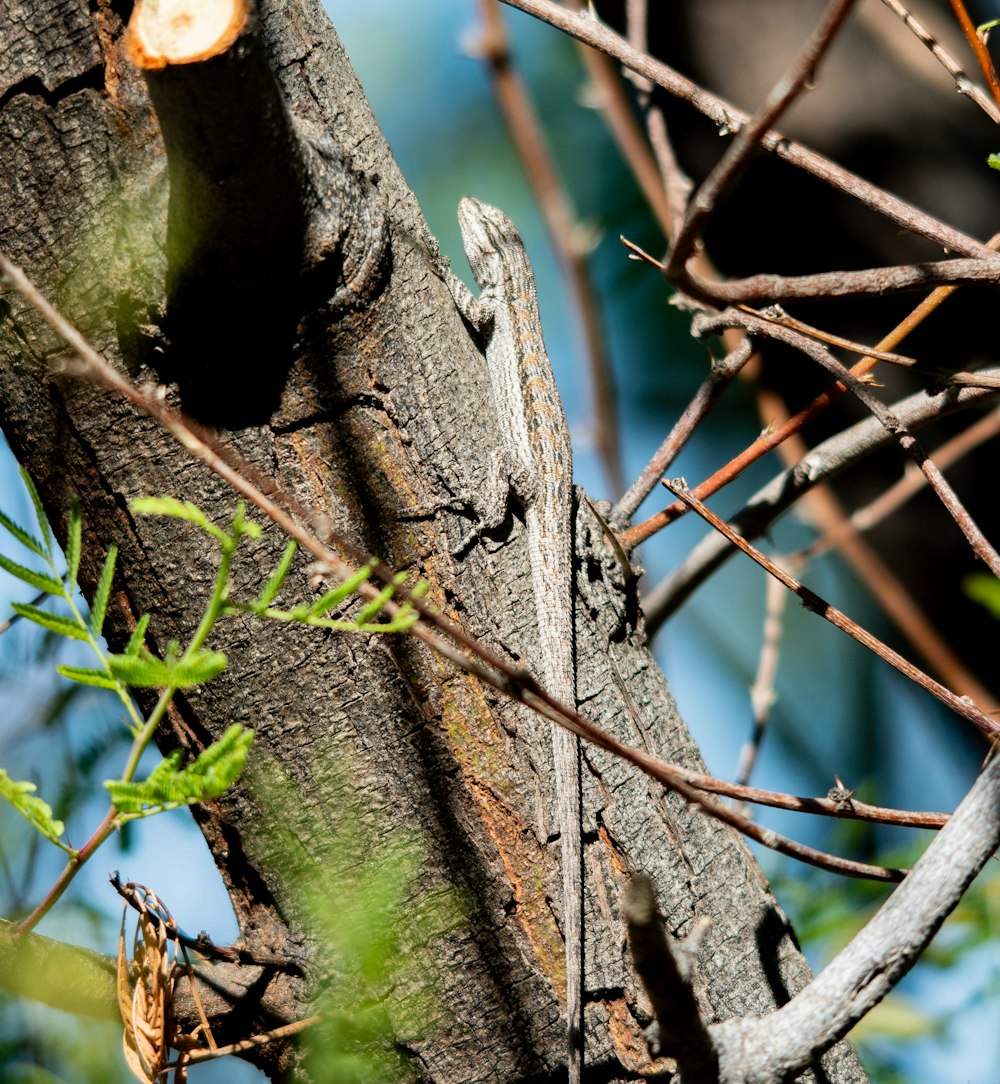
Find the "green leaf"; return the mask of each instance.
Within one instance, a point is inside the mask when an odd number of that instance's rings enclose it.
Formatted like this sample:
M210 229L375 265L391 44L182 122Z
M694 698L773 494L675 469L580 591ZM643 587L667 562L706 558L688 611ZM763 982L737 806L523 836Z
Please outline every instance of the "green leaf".
M987 157L987 164L991 169L1000 170L1000 155L993 153Z
M193 687L209 681L220 673L228 663L225 653L202 649L192 655L183 657L170 666L170 684L179 688Z
M158 515L184 519L204 528L210 525L206 516L197 506L190 502L167 496L147 497L133 499L129 504L133 512L139 515Z
M239 724L232 724L220 739L205 749L184 772L202 780L202 798L217 798L227 790L242 773L254 736L252 731L246 729Z
M60 597L64 589L61 581L51 576L25 567L0 554L0 567L23 582L28 584L37 590Z
M51 807L43 800L32 795L37 788L35 784L27 781L19 782L12 780L3 769L0 769L0 794L5 798L40 832L51 841L61 845L60 838L64 831L64 823L53 818Z
M125 656L133 656L138 655L142 647L145 636L150 620L150 614L143 614L137 623L136 627L130 637L124 653Z
M130 506L137 515L163 515L192 522L223 544L230 543L230 538L226 533L210 521L204 512L190 501L181 501L171 496L136 498L130 502Z
M370 578L376 566L377 562L373 560L354 573L348 578L314 602L305 609L305 614L310 617L321 617L345 598L357 590L359 586ZM376 609L380 609L384 603L379 603Z
M226 667L227 659L223 653L203 649L187 657L175 658L168 651L168 659L160 660L144 649L134 655L111 655L108 659L108 666L113 676L126 685L142 688L188 688L202 684L212 679Z
M378 615L387 602L392 598L395 589L393 585L388 585L382 589L378 596L364 605L359 611L355 619L356 623L360 626L369 624L374 617Z
M991 574L983 572L969 574L964 578L962 586L968 596L988 609L994 618L1000 619L1000 580Z
M140 654L132 655L108 655L108 667L113 676L121 683L129 686L143 688L161 688L170 685L170 673L168 665L145 651Z
M112 585L118 551L116 546L112 544L109 548L105 562L94 595L90 611L90 627L95 639L100 636L105 618Z
M74 498L68 515L67 528L66 558L68 567L66 585L66 593L71 596L77 582L81 552L82 520L78 503Z
M53 538L46 514L38 493L30 476L24 468L20 467L19 472L23 482L28 491L33 504L37 520L42 536L44 548L44 556L51 557L53 548Z
M245 502L241 499L237 504L236 512L232 521L232 538L238 538L242 535L255 539L261 538L262 530L259 524L245 517Z
M216 798L222 795L242 773L253 738L252 732L234 723L218 741L209 746L189 765L181 770L182 750L176 750L163 759L146 780L139 782L105 781L104 786L108 790L115 808L125 816L147 816L183 805Z
M17 614L40 625L50 631L68 638L86 641L90 638L87 628L75 619L49 613L30 604L12 603L12 607Z
M145 809L150 803L146 797L145 785L141 783L134 783L115 780L106 780L103 784L109 793L113 805L119 814L130 816L139 816L149 813L162 811L162 802L158 809Z
M48 556L45 547L37 538L22 527L0 510L0 525L12 535L23 545L37 555L44 558Z
M291 539L286 546L285 550L274 572L264 587L254 605L264 609L274 600L284 583L297 551L297 543Z
M150 774L144 785L154 791L161 790L169 785L170 781L180 772L184 754L182 749L177 749L166 755Z
M61 665L56 667L58 673L65 678L84 685L114 690L118 688L118 683L108 670Z

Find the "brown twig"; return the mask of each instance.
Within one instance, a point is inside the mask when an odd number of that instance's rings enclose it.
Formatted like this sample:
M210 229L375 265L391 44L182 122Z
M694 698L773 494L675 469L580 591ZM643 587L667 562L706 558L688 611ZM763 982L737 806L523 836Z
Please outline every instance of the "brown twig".
M624 488L617 410L617 396L600 315L600 309L588 267L590 241L577 221L568 194L560 179L528 92L513 66L498 0L480 0L480 12L484 27L475 49L488 66L496 99L513 144L543 218L550 241L559 258L568 285L571 302L583 337L591 380L593 412L595 419L595 439L612 491L617 495Z
M821 483L805 493L805 506L800 511L816 530L837 535L837 547L841 556L865 585L874 600L901 632L936 677L949 687L968 695L989 714L997 703L996 696L981 683L925 614L895 572L858 531L850 528L850 521L830 486ZM799 436L794 436L778 449L779 454L789 467L807 462L810 456ZM762 389L759 394L766 402L768 411L778 411L777 396ZM926 484L926 478L908 463L906 475L921 484ZM946 466L935 449L932 459L942 471ZM803 560L814 556L810 549L802 553ZM791 562L797 561L799 555L792 555Z
M889 351L884 351L858 343L815 327L793 317L776 304L760 310L740 305L736 307L759 318L793 330L829 345L869 358L904 367L911 367L917 364L917 359Z
M1000 123L1000 108L974 83L934 36L897 0L881 0L885 7L892 11L929 51L954 80L959 93L965 95L977 105L996 123Z
M632 104L626 95L616 67L607 56L586 46L580 45L580 55L590 77L593 89L592 103L600 109L612 137L654 216L668 237L670 228L670 211L662 180L654 157L640 127ZM579 0L569 0L568 5L579 10L585 6Z
M988 713L993 709L997 699L973 674L921 609L895 573L870 545L855 531L840 535L839 553L869 591L872 597L899 629L934 675L948 687L968 695ZM798 514L818 531L831 531L845 523L847 518L830 485L820 482L805 492ZM807 464L816 462L799 434L794 434L777 448L777 453L793 475L808 470ZM761 386L756 389L759 417L775 423L787 420L788 410L780 396L769 388ZM933 460L943 470L944 466L935 452ZM921 481L924 476L914 469L910 473ZM791 559L797 563L797 555Z
M315 1015L278 1027L266 1033L259 1034L223 1047L187 1051L175 1061L167 1064L160 1072L161 1076L178 1068L197 1064L232 1055L238 1055L280 1039L289 1038L323 1021L322 1015Z
M688 780L700 789L739 801L806 814L923 829L938 829L948 822L949 814L891 809L868 804L851 797L848 802L841 798L811 798L764 790L739 783L732 783L692 773Z
M703 518L715 529L799 597L806 609L817 614L854 639L975 726L992 741L1000 740L1000 724L985 714L967 697L959 697L940 684L809 589L748 542L704 505L682 481L664 482L668 489Z
M1000 83L987 47L985 43L977 32L976 27L968 13L962 0L949 0L954 13L982 71L994 100L1000 105Z
M741 124L738 134L706 179L696 190L690 201L680 234L675 238L664 272L668 281L686 291L687 276L686 265L695 247L724 198L728 195L745 171L761 140L815 77L817 69L854 4L854 0L832 0L806 46L791 68L777 83L753 117Z
M736 348L720 361L714 360L709 374L669 434L640 474L612 510L611 521L621 523L630 518L656 485L701 422L752 355L752 347L749 338L742 336Z
M847 271L842 270L798 276L787 276L765 273L727 281L709 279L687 270L679 273L670 281L684 292L716 307L753 302L777 302L800 299L824 299L852 296L881 296L940 286L955 286L1000 283L1000 258L992 253L986 258L966 258Z
M763 632L757 670L750 692L750 697L753 720L751 732L741 751L735 776L738 784L747 785L756 762L767 726L770 710L775 700L775 681L780 653L780 647L787 594L777 580L769 579L767 583Z
M744 126L750 119L747 114L730 103L710 93L661 62L636 49L593 16L570 11L553 0L500 0L614 57L633 71L645 76L675 97L686 102L709 119L721 130L732 132ZM986 246L840 166L775 131L769 131L760 138L760 147L814 176L908 230L938 244L945 249L979 260L988 256Z
M653 81L626 68L624 74L635 85L641 109L645 112L647 134L657 168L659 184L664 194L666 213L660 220L666 239L671 243L681 229L693 184L680 166L672 145L662 109L653 101ZM626 23L628 40L631 47L641 53L648 52L647 28L648 24L646 0L626 0Z
M825 368L842 384L874 415L917 465L977 556L1000 579L1000 555L984 535L938 467L926 454L908 428L854 375L820 344L792 330L772 324L738 310L728 309L717 318L696 318L695 325L710 330L722 325L743 327L748 333L769 335L804 353Z

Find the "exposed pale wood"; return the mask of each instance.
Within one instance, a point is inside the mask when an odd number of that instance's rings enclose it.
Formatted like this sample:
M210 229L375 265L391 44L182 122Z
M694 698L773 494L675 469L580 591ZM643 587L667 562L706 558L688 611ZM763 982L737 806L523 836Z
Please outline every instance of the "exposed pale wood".
M247 26L252 15L248 0L140 0L134 9L126 39L129 58L138 68L153 69L168 65L199 62L226 51Z

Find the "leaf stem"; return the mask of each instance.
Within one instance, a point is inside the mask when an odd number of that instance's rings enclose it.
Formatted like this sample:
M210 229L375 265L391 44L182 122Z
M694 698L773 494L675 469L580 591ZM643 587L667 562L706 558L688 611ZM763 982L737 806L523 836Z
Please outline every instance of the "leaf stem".
M31 914L17 926L18 934L27 933L36 926L62 896L80 870L95 852L123 822L115 806L111 804L97 828L82 848L72 855L53 886ZM222 555L211 597L203 616L183 655L183 659L193 658L203 645L215 623L225 610L232 564L242 533L242 508L234 519L232 534L220 538ZM135 723L134 737L120 780L129 783L134 777L140 761L179 686L170 684L163 689L155 706L144 723L123 683L116 681L116 690L128 709ZM108 661L95 638L90 632L65 584L63 584L62 595L78 623L87 630L87 640L104 667L108 669ZM53 563L50 555L47 560L51 567Z

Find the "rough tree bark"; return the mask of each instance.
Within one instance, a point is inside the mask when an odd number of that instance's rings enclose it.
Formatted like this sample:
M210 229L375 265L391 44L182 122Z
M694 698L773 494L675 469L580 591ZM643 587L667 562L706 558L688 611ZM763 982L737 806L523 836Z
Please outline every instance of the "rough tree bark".
M366 550L429 581L431 601L488 643L539 672L529 574L520 517L454 555L476 522L473 501L498 438L484 362L448 294L441 255L386 145L325 14L315 0L274 0L262 5L262 36L286 103L305 129L331 140L386 216L388 247L371 296L338 308L314 291L292 321L281 323L289 292L270 267L259 268L252 298L221 294L210 310L216 328L194 374L176 359L176 340L160 336L169 274L164 254L168 183L163 145L142 78L123 57L122 34L130 5L100 0L3 0L0 45L0 245L114 362L141 380L172 379L169 394L216 425L240 453ZM160 746L199 749L236 721L255 729L257 752L271 756L294 783L294 800L278 816L307 835L337 801L345 780L332 767L351 757L350 790L393 824L419 831L432 860L426 881L466 886L475 908L443 952L441 1027L414 1042L414 1074L433 1081L557 1079L564 1059L560 1004L565 982L548 724L484 689L410 638L326 637L311 631L235 619L219 627L214 644L231 658L223 677L180 699ZM767 1013L805 985L809 974L786 921L741 838L599 750L584 748L587 1062L596 1079L621 1080L650 1065L641 1034L648 1013L628 963L619 899L630 874L651 875L670 931L681 937L701 915L713 919L698 961L708 1018ZM143 416L92 387L49 373L64 347L15 294L6 292L0 332L0 423L58 524L72 496L83 506L88 558L80 579L91 588L108 543L122 551L107 632L119 647L141 613L151 613L151 644L190 635L212 581L213 556L199 537L172 520L132 518L127 500L161 492L191 499L221 522L231 515L234 495ZM646 646L636 601L591 512L583 504L577 519L577 656L579 700L585 713L623 740L693 768L702 763ZM226 799L194 811L232 898L244 938L274 946L302 940L303 908L276 855L270 823L241 784ZM278 975L222 1027L221 1042L304 1013L305 983ZM843 1083L865 1079L852 1050L838 1045L814 1078ZM287 1051L264 1048L253 1057L272 1074L286 1066ZM272 531L263 560L275 561L283 541ZM371 241L372 221L354 225L355 238ZM155 889L169 900L169 870Z

